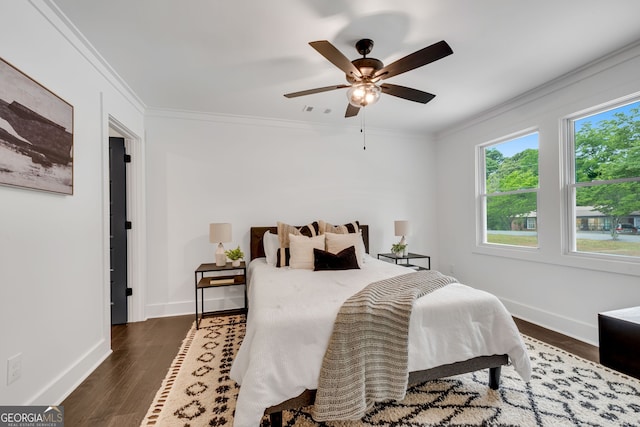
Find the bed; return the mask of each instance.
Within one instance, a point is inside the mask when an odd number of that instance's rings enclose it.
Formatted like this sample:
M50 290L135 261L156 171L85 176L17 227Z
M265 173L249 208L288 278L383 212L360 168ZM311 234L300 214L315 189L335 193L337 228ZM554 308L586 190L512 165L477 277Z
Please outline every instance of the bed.
M283 410L300 408L314 403L319 370L336 314L344 300L372 281L407 273L408 268L368 257L360 270L321 272L275 267L266 263L262 239L265 232L277 233L277 227L252 227L250 235L251 245L251 260L248 272L248 290L249 308L246 335L231 370L231 376L240 386L234 421L234 427L257 426L264 414L269 415L273 426L281 426ZM411 315L409 330L409 385L444 377L485 369L489 370L488 384L493 389L499 388L500 367L510 362L526 382L531 374L530 362L520 335L509 313L494 295L454 282L417 301ZM368 226L360 225L364 247L368 253Z

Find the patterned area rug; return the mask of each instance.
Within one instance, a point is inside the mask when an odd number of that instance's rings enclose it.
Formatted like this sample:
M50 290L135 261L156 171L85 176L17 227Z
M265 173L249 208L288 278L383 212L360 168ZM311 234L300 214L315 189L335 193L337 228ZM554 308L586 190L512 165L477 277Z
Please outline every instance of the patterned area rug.
M640 382L526 336L525 340L533 365L533 379L525 384L511 367L503 367L499 392L488 389L488 370L423 383L409 388L406 398L402 401L376 405L361 421L340 423L315 423L306 409L283 412L283 424L290 427L347 426L474 426L640 426ZM232 426L238 387L229 377L230 368L245 332L244 315L203 319L197 332L193 326L186 338L141 426L179 427ZM262 422L263 427L270 425L266 416Z

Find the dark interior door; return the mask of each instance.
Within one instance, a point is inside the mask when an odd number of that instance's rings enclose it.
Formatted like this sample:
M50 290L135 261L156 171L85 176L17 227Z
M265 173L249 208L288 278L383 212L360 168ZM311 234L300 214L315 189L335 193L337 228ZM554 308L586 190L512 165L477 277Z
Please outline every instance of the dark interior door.
M126 168L124 138L109 137L110 165L110 240L111 320L112 325L127 323L127 229L126 206Z

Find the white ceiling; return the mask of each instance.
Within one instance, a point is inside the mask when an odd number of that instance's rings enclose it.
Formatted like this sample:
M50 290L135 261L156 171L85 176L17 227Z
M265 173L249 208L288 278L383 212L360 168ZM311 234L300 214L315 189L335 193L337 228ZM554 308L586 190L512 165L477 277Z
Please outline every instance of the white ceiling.
M350 59L359 58L354 45L359 38L371 38L376 43L370 55L387 64L439 40L447 40L455 54L418 69L390 78L387 82L411 87L438 95L426 105L383 95L378 103L366 109L367 127L413 132L436 133L640 39L640 0L241 0L52 0L148 107L332 124L358 126L359 118L344 119L347 102L344 89L291 99L284 98L283 93L345 83L344 74L308 45L309 41L328 40ZM304 106L314 106L313 112L304 112Z

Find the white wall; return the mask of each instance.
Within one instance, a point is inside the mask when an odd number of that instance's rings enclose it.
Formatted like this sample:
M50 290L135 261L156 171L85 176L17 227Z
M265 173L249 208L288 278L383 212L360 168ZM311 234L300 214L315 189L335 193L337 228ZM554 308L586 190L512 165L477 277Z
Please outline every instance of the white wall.
M142 106L126 95L126 88L105 79L106 72L43 2L0 2L0 56L74 106L74 195L66 196L0 185L0 404L58 404L110 351L110 323L108 281L108 262L106 232L108 228L106 178L108 174L108 115L112 116L138 135L144 135ZM6 360L18 353L22 353L22 377L7 387Z
M392 243L399 239L394 236L393 220L410 219L414 230L408 239L412 251L436 255L435 188L435 169L433 146L426 138L367 131L367 149L363 150L362 137L358 127L335 128L241 118L152 111L147 116L147 148L148 276L147 315L152 317L194 312L194 271L200 263L214 261L215 246L208 241L208 224L212 222L231 222L233 227L233 242L224 245L229 248L240 245L248 258L250 225L275 225L277 220L297 225L320 219L335 223L357 220L370 225L371 253L388 252ZM242 304L242 290L208 290L209 308L231 308Z
M640 91L640 46L635 46L540 88L442 135L437 140L437 181L439 259L445 273L453 266L454 274L462 281L497 294L515 315L597 345L597 313L611 309L640 305L640 264L579 259L563 253L561 242L563 227L561 180L562 148L560 132L561 119L569 115ZM533 253L511 250L489 250L476 247L476 145L531 127L539 128L540 199L538 207L539 249Z

